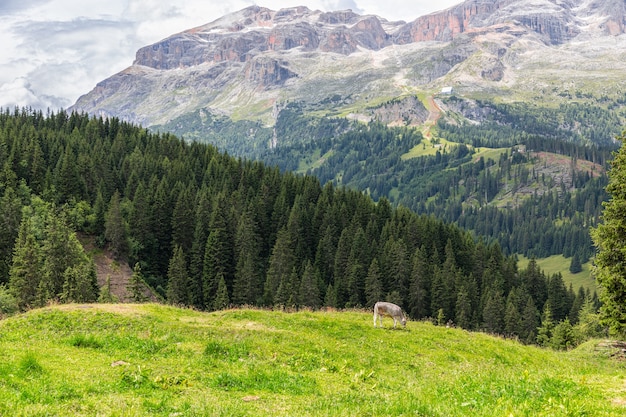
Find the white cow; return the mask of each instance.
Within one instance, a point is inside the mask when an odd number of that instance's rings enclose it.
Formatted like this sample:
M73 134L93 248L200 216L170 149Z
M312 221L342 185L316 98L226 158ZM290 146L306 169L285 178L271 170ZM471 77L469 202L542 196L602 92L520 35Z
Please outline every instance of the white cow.
M399 320L404 327L406 326L406 318L401 309L398 305L388 302L377 302L374 306L374 327L376 327L377 319L380 321L380 327L382 327L382 319L384 315L389 316L393 318L394 322L394 329Z

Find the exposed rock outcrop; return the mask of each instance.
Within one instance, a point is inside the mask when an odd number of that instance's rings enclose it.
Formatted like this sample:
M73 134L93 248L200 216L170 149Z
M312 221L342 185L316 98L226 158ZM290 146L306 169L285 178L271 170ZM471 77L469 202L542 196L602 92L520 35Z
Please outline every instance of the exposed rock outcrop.
M366 101L376 96L394 97L420 86L457 81L475 89L515 82L517 68L537 50L566 46L572 40L593 42L594 37L622 35L626 29L626 2L622 0L467 0L455 6L408 22L391 22L376 16L362 16L350 10L330 12L313 11L303 6L275 10L252 6L220 18L210 23L174 35L138 50L133 66L99 83L90 93L79 99L72 109L107 116L116 116L149 126L200 108L210 108L227 115L243 105L254 107L254 114L263 113L271 117L271 108L278 99L321 101L336 94ZM591 48L591 57L598 52Z

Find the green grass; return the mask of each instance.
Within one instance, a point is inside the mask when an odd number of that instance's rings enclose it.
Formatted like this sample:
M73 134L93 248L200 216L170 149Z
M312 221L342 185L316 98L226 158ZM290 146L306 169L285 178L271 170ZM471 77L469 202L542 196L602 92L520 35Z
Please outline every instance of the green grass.
M339 416L620 416L626 413L625 364L599 351L592 341L571 352L556 352L527 346L482 334L444 328L421 322L409 322L406 329L393 330L389 318L384 329L373 328L370 312L307 312L289 313L254 310L233 310L208 313L150 304L69 306L45 308L0 321L0 416Z
M567 286L571 283L576 292L581 286L586 289L588 288L592 293L597 290L595 279L591 275L591 263L589 262L582 265L582 271L576 274L572 274L569 269L571 258L566 258L562 255L554 255L547 258L536 259L537 264L544 273L549 276L556 273L561 273L564 281ZM520 269L526 269L530 259L525 257L522 255L518 255L519 260L518 265Z

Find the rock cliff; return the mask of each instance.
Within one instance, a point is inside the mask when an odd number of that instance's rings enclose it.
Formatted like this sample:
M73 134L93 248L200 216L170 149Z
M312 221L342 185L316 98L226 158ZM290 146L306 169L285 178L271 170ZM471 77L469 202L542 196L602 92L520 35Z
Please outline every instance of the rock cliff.
M349 10L330 12L313 11L305 7L286 8L277 11L255 6L224 16L210 23L176 34L139 50L131 67L99 83L91 92L80 98L72 109L108 116L112 115L150 126L201 108L228 115L236 112L242 117L270 117L275 104L281 100L321 101L331 96L351 97L351 102L362 101L365 107L378 96L395 97L414 89L437 89L446 84L465 85L467 89L539 88L543 74L528 72L536 67L529 60L581 59L571 55L574 48L580 54L581 42L587 42L589 52L585 57L585 67L595 59L607 61L605 53L595 46L595 40L611 37L620 45L626 26L626 2L622 0L467 0L454 7L407 22L391 22L376 16L361 16ZM577 42L573 49L567 45Z

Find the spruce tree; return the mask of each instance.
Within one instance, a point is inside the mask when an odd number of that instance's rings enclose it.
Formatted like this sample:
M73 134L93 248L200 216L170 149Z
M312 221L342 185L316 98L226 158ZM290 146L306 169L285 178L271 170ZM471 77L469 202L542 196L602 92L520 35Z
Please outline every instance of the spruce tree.
M464 287L462 287L457 295L455 313L455 317L454 321L456 325L464 329L472 329L472 318L473 316L470 296L468 290Z
M319 308L321 303L319 291L319 274L315 269L309 260L305 265L303 274L301 279L299 291L299 305L309 307L315 309Z
M490 291L486 299L486 302L483 311L483 325L486 332L497 334L502 334L504 331L504 319L506 308L505 300L501 291L493 289L495 290Z
M429 291L431 278L429 265L424 246L415 250L412 260L412 265L409 288L409 310L410 316L416 319L420 319L426 317L430 314L429 297Z
M4 193L0 199L0 285L8 282L13 253L13 249L18 235L22 218L22 203L13 188L7 187L4 191Z
M505 334L510 337L519 336L521 332L521 315L518 309L516 296L516 292L512 290L507 297L504 320L505 327L504 330Z
M593 241L598 250L594 262L594 274L600 289L599 297L602 303L601 313L602 321L608 326L612 333L619 337L626 337L626 279L626 250L626 213L623 208L626 203L626 131L617 138L622 144L611 163L611 168L609 172L609 182L606 189L611 198L603 204L602 223L592 230Z
M377 258L375 258L371 261L365 281L365 292L366 302L365 307L369 309L373 308L374 304L379 301L383 300L383 291L381 279L381 274Z
M552 338L553 332L555 326L551 307L549 302L547 302L544 307L541 319L541 325L538 329L536 338L537 342L540 346L548 347Z
M145 287L140 265L138 261L133 268L133 272L130 278L127 286L127 290L131 301L139 303L145 302L148 299L144 293Z
M9 287L10 291L16 299L20 309L25 309L34 306L37 298L37 291L42 274L40 252L40 247L31 228L31 220L29 216L25 216L22 220L19 231L9 276Z
M540 323L539 318L539 313L531 296L528 297L522 313L520 327L520 339L523 343L532 344L536 342L537 329Z
M169 263L168 274L167 297L169 303L176 305L188 305L188 287L189 277L187 269L185 256L182 247L179 245L175 247L174 253Z
M269 260L269 265L264 286L264 293L263 297L265 305L271 306L278 302L285 303L287 299L275 300L281 283L289 283L292 272L296 266L296 262L293 245L290 235L286 228L281 228L278 233L276 241ZM288 290L284 288L280 291L283 295Z
M116 191L111 198L105 218L105 237L109 244L111 251L115 259L120 260L126 258L128 254L128 243L125 222L122 215L121 206L120 195L118 191Z
M222 310L228 308L230 301L228 293L228 289L224 277L222 273L218 273L218 286L216 296L212 306L214 310Z

